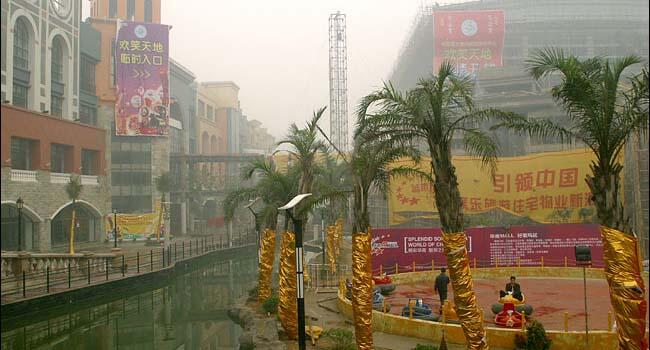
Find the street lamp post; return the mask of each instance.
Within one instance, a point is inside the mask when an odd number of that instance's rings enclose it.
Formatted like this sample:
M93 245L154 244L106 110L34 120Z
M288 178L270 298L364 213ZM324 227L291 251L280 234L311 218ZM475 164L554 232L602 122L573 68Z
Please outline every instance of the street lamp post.
M22 249L22 211L24 203L24 202L20 196L16 201L16 205L18 212L18 249L16 250L21 251Z
M114 248L117 248L117 236L118 232L117 217L117 210L115 207L113 210L113 216L114 233Z
M298 334L299 350L306 350L305 319L304 290L303 275L303 224L302 219L295 217L292 213L292 209L297 205L305 198L311 196L311 192L306 194L299 194L290 201L284 206L277 209L282 210L286 210L287 215L290 217L294 224L295 238L296 262L296 278L297 282L296 286L297 304Z

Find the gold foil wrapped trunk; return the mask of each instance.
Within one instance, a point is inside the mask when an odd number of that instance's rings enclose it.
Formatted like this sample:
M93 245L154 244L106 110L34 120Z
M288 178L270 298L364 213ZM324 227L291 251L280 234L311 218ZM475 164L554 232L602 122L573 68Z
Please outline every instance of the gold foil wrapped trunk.
M620 349L635 350L648 349L648 345L645 339L647 303L645 296L645 290L644 281L641 275L638 252L638 240L618 230L602 226L600 226L603 245L603 254L605 265L605 273L609 286L611 303L616 319L618 337Z
M454 295L454 302L456 306L456 313L459 319L467 341L467 349L478 350L489 349L485 335L485 331L480 310L478 306L474 291L466 245L466 235L462 232L456 233L443 233L443 240L449 274L453 289Z
M297 339L297 311L296 288L296 263L295 240L295 235L289 231L282 234L280 254L279 277L279 297L278 314L282 325L289 339Z
M373 349L372 328L372 300L373 296L372 285L371 246L370 228L368 233L359 233L353 234L352 241L352 271L353 275L352 288L352 303L354 319L356 343L359 350L368 350Z
M343 219L338 219L335 224L336 226L336 256L337 260L340 255L340 253L343 237Z
M335 271L336 258L335 243L335 235L336 227L332 225L327 227L327 235L326 239L327 249L326 253L327 255L327 259L331 272Z
M262 237L260 251L259 273L258 290L258 300L261 304L271 296L272 270L275 252L275 231L271 229L265 229Z

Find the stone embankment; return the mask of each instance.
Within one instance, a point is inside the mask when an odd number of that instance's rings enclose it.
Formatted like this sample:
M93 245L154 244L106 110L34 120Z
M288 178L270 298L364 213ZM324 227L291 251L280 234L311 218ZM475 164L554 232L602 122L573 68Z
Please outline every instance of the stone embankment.
M287 350L286 344L279 340L277 320L274 316L265 316L261 315L251 308L245 305L240 304L234 306L228 310L228 315L233 321L241 326L244 330L243 334L239 337L240 349L270 350L273 349Z

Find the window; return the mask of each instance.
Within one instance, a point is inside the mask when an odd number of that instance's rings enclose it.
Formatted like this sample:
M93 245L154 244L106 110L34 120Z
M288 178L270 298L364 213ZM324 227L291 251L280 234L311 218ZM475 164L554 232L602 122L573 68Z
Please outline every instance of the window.
M21 18L17 22L14 30L13 59L14 68L13 89L13 104L20 107L27 108L30 83L30 59L29 55L30 49L30 41L29 32L25 20Z
M29 33L26 25L23 19L19 19L16 23L14 31L14 42L13 61L14 67L20 68L24 70L29 70Z
M28 87L21 84L15 81L14 80L13 91L13 105L20 107L27 108L28 104L28 91L29 91Z
M112 18L116 18L117 16L117 0L109 0L109 17Z
M95 62L91 59L82 54L80 62L80 88L94 95L96 90L95 81Z
M152 207L151 200L152 186L151 163L151 140L146 138L139 142L132 138L114 136L112 139L112 160L111 169L112 201L114 207L125 213L142 212L150 212Z
M129 20L133 20L135 17L135 0L128 0L127 3L127 19Z
M95 106L91 106L83 103L81 103L79 107L79 114L80 122L85 124L92 125L97 125L97 109Z
M116 81L116 73L115 75L116 69L116 63L115 56L116 52L115 47L115 39L112 39L111 44L111 59L110 57L111 63L111 73L110 71L112 85L114 86Z
M71 151L71 147L66 145L51 143L51 155L50 159L51 163L51 169L50 167L51 172L60 173L66 173L68 169L66 166L66 161L69 155L68 153Z
M98 168L99 152L94 150L82 149L81 154L81 168L82 166L81 173L83 175L98 175Z
M152 1L150 0L145 0L144 5L144 22L146 22L148 23L152 21Z
M11 140L11 163L13 169L32 170L32 163L31 159L32 155L31 149L33 141L27 139L12 137Z
M64 112L64 93L65 89L64 78L64 67L63 63L64 59L63 44L61 37L56 36L52 43L51 70L51 100L50 113L54 116L62 116Z
M209 120L214 121L214 110L212 106L208 105L207 108L207 116Z
M200 117L204 117L205 115L205 105L203 101L199 100L198 105L198 114Z

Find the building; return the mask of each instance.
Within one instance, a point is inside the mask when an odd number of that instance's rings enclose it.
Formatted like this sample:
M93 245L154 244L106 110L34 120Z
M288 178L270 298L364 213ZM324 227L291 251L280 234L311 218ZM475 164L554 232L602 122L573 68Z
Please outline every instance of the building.
M567 117L555 104L549 93L553 80L537 83L524 70L525 61L533 50L548 47L558 47L570 54L583 58L597 56L615 58L634 54L649 62L648 1L641 0L607 1L567 0L547 1L519 0L485 0L446 5L427 6L422 8L416 17L388 78L398 89L403 90L414 87L418 80L433 73L434 48L433 31L433 11L462 11L503 10L505 15L505 36L502 56L504 66L484 69L477 74L475 96L480 105L499 108L519 113L532 118L547 118L562 123ZM626 151L626 188L628 207L633 215L636 229L647 245L648 221L647 138L641 138L637 147ZM514 156L545 151L553 151L582 146L578 144L566 145L553 138L540 139L517 135L508 131L499 131L495 136L499 139L503 156ZM459 143L454 143L453 154L464 154Z
M94 124L91 110L96 96L89 83L80 84L79 74L86 75L91 69L92 63L99 59L98 52L80 47L89 40L81 32L81 1L1 1L2 43L1 70L2 76L1 93L2 97L1 140L2 250L14 250L18 248L18 216L20 212L20 249L44 252L68 247L73 203L64 190L73 173L79 175L83 188L80 198L76 200L77 219L75 240L79 245L100 240L103 236L104 224L102 218L110 210L106 163L106 131ZM25 202L19 212L15 204L19 197Z
M115 135L115 77L114 44L117 21L129 19L142 22L160 23L160 0L144 1L110 0L96 0L91 3L91 16L88 20L89 24L100 33L102 60L96 64L96 89L99 99L97 117L98 125L107 130L106 144L110 150L106 156L110 169L108 176L111 187L111 208L121 213L144 213L154 211L155 202L162 196L155 188L155 178L169 171L169 158L170 146L169 137L119 136Z

